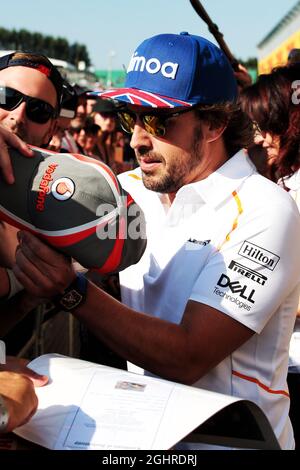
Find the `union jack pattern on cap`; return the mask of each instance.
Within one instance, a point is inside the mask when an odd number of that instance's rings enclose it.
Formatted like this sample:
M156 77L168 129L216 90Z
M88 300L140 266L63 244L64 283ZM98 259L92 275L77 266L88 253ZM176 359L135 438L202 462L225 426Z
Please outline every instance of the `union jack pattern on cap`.
M86 96L103 98L107 99L108 98L132 104L143 106L150 106L155 108L159 107L168 108L173 108L177 106L192 106L188 102L167 97L136 89L124 88L117 89L107 90L100 92L88 92Z

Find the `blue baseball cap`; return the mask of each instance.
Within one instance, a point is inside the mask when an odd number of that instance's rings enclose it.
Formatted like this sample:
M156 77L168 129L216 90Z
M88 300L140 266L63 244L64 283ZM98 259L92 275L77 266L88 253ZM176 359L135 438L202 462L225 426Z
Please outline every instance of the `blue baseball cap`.
M192 35L186 32L178 34L161 34L145 40L138 47L132 56L128 67L125 88L88 93L92 96L97 96L103 98L111 98L121 102L143 106L167 108L192 106L198 104L212 104L235 101L237 97L237 84L232 67L224 53L215 45L203 37Z

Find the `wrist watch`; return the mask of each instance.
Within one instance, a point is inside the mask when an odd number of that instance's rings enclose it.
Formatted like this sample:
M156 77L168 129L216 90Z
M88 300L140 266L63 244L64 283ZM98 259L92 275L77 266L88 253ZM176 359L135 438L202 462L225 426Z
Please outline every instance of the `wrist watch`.
M88 282L86 277L81 273L76 273L76 277L74 281L65 289L64 293L56 296L54 300L55 305L63 310L70 312L72 311L84 302L86 298L87 288Z
M0 394L0 433L5 433L9 419L9 414L6 406L4 400L4 399Z

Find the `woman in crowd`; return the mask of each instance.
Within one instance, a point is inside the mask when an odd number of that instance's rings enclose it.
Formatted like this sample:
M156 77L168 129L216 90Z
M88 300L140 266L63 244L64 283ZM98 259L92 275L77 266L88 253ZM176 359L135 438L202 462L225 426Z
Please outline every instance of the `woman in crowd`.
M265 151L265 161L258 162L258 169L289 192L296 202L300 211L300 63L296 62L273 70L271 74L259 76L257 82L241 92L241 105L243 109L252 119L255 131L254 143L254 155L262 155L261 150ZM300 448L300 349L299 345L300 325L300 301L299 303L297 317L291 343L290 354L290 364L288 378L291 400L290 416L295 434L296 448Z
M245 112L251 117L255 130L255 144L265 149L266 155L268 177L284 186L288 190L293 190L292 195L296 196L294 192L296 188L294 183L298 178L300 190L300 176L298 176L300 165L300 62L291 65L274 69L271 74L260 75L256 83L248 87L241 92L241 105Z

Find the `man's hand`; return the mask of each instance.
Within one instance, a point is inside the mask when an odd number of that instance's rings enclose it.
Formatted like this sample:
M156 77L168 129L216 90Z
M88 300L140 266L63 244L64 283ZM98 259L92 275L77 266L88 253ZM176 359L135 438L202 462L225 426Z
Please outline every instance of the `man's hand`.
M70 259L58 252L30 233L22 231L18 233L19 245L16 252L16 263L13 267L13 271L15 275L27 291L37 297L50 298L58 294L62 294L75 278L76 274Z
M32 417L36 410L38 405L38 400L34 390L33 382L26 376L13 372L4 371L0 373L0 393L5 403L5 405L8 411L9 417L8 423L5 431L9 432L13 430L17 427L26 423Z
M23 155L29 157L33 157L34 154L27 144L9 130L0 125L0 167L4 178L6 182L11 184L14 183L14 178L13 171L9 154L8 149L9 146L13 147L20 151Z
M0 263L1 267L11 268L15 261L15 253L18 242L17 239L17 233L18 229L12 226L5 222L0 221Z
M240 89L242 89L252 84L252 80L251 76L248 71L243 65L239 64L238 67L238 71L235 71L234 74Z
M35 372L31 369L27 367L29 362L27 359L19 358L11 356L6 356L6 364L0 364L0 372L13 372L21 374L25 376L30 379L35 387L39 387L43 386L48 383L48 377L45 375L41 375Z

